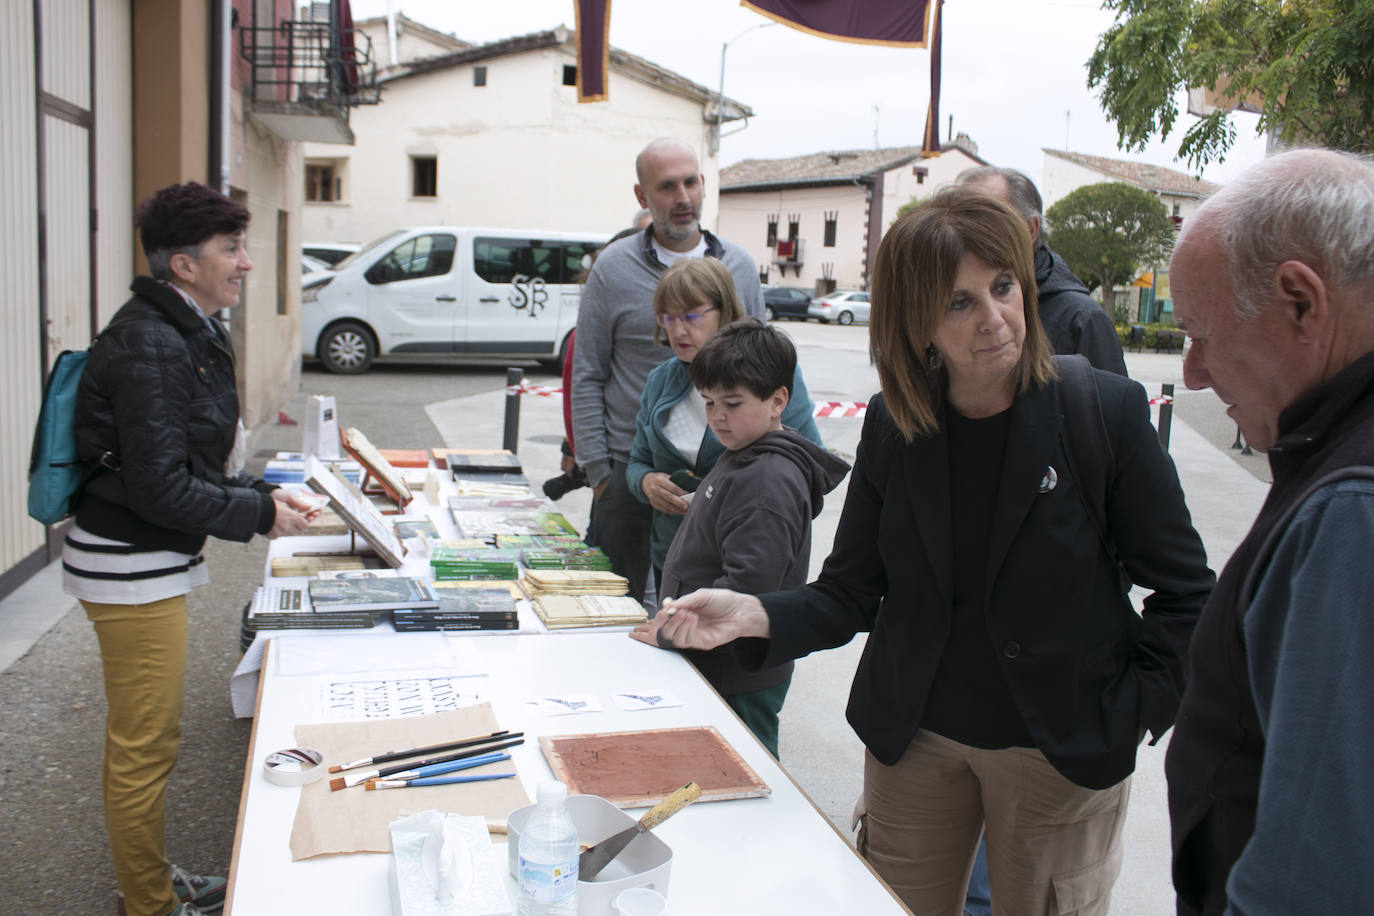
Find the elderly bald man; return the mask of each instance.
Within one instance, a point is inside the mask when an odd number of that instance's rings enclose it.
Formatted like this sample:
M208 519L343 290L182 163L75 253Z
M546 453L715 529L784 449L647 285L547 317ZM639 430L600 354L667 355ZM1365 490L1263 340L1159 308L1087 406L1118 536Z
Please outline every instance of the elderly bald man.
M1374 913L1374 783L1369 779L1374 753L1374 569L1374 480L1353 475L1374 465L1374 168L1366 161L1329 151L1305 150L1278 155L1256 166L1213 196L1185 223L1170 266L1175 315L1191 339L1183 374L1189 388L1213 388L1252 446L1267 451L1274 483L1254 525L1225 568L1197 626L1191 646L1189 680L1166 761L1174 849L1173 874L1180 914Z

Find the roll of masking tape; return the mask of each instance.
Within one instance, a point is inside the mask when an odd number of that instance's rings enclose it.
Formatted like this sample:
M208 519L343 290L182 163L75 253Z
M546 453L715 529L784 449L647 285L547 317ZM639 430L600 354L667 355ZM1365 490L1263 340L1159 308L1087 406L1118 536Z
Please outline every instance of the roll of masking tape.
M320 752L308 749L294 748L272 752L264 759L264 776L272 784L292 787L308 785L323 777L327 771Z

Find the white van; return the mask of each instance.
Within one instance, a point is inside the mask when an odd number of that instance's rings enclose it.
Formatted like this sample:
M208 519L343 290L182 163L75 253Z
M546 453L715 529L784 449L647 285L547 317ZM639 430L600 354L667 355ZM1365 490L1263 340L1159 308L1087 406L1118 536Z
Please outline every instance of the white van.
M365 372L376 358L429 356L534 359L559 365L576 322L580 293L579 281L586 259L606 243L606 237L536 231L448 227L400 229L372 242L341 263L333 273L302 282L302 352L305 357L318 357L328 371L350 374Z

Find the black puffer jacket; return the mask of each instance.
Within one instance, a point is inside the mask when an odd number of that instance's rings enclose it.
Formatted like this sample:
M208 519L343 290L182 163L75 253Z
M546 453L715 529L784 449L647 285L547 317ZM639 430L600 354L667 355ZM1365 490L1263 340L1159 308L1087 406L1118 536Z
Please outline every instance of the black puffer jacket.
M95 534L151 548L197 554L208 535L242 542L269 531L276 517L270 486L246 474L227 478L222 470L235 442L239 410L232 350L176 292L148 277L140 276L131 285L134 296L120 308L94 347L80 384L75 417L79 458L93 464L107 451L117 457L118 471L99 468L76 500L76 523Z

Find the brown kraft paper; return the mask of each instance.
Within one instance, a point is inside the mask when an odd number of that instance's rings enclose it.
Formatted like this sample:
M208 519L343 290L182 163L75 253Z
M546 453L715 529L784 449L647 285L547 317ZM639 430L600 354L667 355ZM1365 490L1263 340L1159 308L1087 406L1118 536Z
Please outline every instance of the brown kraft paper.
M393 819L431 809L462 815L504 819L514 810L531 803L518 777L464 784L366 791L363 784L331 792L328 779L346 775L339 772L302 788L290 840L293 862L326 854L387 853L391 850L388 826ZM404 748L422 746L489 734L500 728L489 704L429 715L356 722L299 725L295 731L297 746L319 750L328 766ZM515 772L514 761L508 760L460 771L464 774Z

